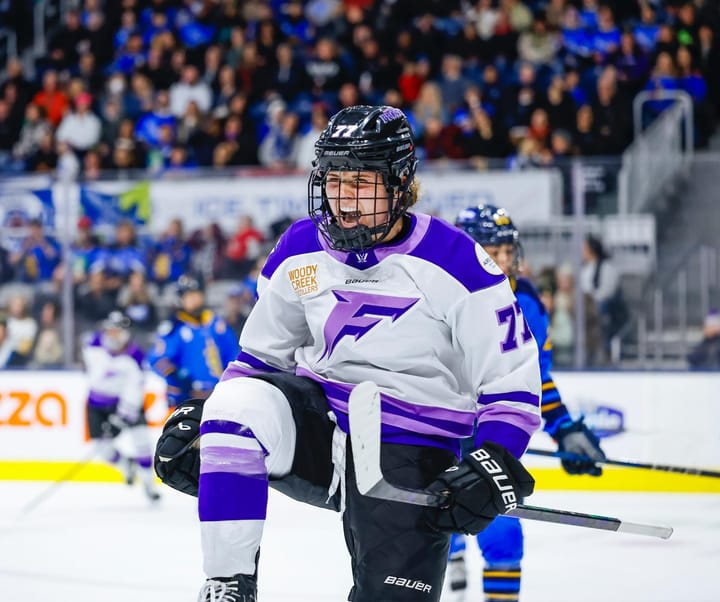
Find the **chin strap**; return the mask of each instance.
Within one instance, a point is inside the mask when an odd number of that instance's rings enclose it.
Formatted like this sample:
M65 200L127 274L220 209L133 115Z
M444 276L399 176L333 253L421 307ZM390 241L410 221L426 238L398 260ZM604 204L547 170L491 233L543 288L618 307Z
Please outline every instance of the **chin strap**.
M382 233L386 226L370 228L364 225L359 225L346 229L331 223L327 228L329 234L332 239L334 248L337 250L346 252L353 251L363 251L372 246L376 242L373 237L376 234Z

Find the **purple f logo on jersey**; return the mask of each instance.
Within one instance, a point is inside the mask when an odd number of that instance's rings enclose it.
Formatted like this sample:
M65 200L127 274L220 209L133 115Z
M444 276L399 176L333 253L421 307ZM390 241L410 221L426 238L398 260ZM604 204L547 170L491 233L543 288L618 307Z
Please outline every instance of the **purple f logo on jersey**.
M344 336L351 336L357 341L381 321L384 317L390 317L393 322L409 310L419 299L370 294L356 291L338 291L332 290L338 302L328 317L324 330L325 350L321 359L330 356L338 343Z

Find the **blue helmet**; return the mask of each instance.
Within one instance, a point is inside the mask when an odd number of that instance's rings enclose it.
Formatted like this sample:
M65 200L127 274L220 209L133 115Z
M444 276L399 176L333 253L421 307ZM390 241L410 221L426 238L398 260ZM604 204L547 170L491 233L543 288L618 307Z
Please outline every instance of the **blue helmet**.
M517 246L519 239L519 233L506 211L493 205L487 204L467 208L460 212L456 218L455 225L463 230L482 246L498 246L506 244Z

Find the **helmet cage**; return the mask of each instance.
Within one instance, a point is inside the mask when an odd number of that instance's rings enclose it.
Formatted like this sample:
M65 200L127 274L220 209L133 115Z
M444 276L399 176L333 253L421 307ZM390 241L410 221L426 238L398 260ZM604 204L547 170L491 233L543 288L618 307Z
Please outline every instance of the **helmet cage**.
M323 237L331 248L342 251L361 251L380 243L386 238L396 222L405 214L414 200L411 189L417 164L411 130L403 113L396 108L359 106L346 109L334 116L316 144L316 160L308 182L308 214ZM333 208L340 198L330 199L327 192L327 180L329 172L370 171L381 176L387 203L387 210L378 211L379 195L374 198L373 225L358 224L352 227L341 226ZM377 217L380 213L388 215L379 222Z

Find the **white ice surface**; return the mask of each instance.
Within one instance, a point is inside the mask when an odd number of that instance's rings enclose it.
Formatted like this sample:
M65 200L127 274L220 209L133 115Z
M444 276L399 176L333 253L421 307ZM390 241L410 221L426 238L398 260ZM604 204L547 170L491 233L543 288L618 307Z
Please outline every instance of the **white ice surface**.
M29 513L21 514L22 508L49 484L0 482L0 602L193 602L203 581L195 500L163 487L162 504L151 509L139 489L117 484L65 484ZM630 535L525 521L526 557L523 567L522 602L618 601L637 602L693 601L698 602L720 601L720 496L696 494L538 493L532 497L532 504L614 516L629 521L672 525L676 532L669 541ZM345 601L351 579L339 515L300 504L272 491L263 547L259 589L260 602L318 601ZM464 601L481 602L481 560L473 542L469 547L470 585ZM442 602L458 599L446 594Z

